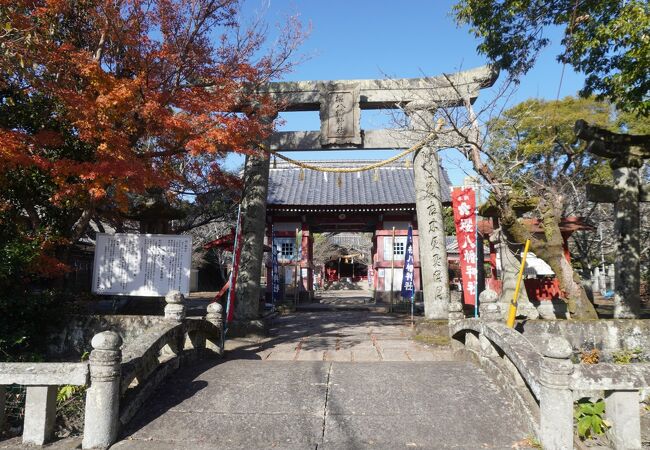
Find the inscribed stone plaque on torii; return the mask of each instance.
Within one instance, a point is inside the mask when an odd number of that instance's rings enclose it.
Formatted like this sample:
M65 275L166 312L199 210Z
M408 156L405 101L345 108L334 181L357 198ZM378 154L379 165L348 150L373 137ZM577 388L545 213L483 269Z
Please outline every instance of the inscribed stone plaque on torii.
M360 108L359 103L360 89L358 84L327 84L321 89L320 102L321 133L320 140L322 146L363 145L360 127Z

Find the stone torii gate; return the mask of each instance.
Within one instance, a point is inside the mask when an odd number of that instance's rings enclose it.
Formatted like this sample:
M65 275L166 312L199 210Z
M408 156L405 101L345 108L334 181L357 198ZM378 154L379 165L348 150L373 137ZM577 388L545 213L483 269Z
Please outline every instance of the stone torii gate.
M320 111L321 129L317 131L275 132L266 144L273 150L290 151L315 151L349 149L406 149L426 137L434 127L431 119L436 108L460 106L469 101L474 103L481 88L493 86L499 73L489 65L474 69L444 76L405 79L280 82L270 83L261 90L282 105L281 111ZM422 266L422 284L426 318L447 319L449 311L449 285L439 177L438 149L463 145L459 137L451 134L439 133L436 139L419 150L414 157L414 168L417 216L419 227L421 260L431 262ZM242 204L244 242L237 291L236 320L244 322L255 321L258 317L258 298L259 294L270 160L269 155L252 155L247 157L244 176L245 192ZM411 126L409 130L361 130L360 125L360 110L403 109L410 118Z
M584 120L578 120L575 125L576 136L588 142L587 150L596 155L609 159L613 172L614 186L587 185L587 197L589 201L595 202L614 203L615 220L614 224L615 246L614 318L638 318L640 313L640 215L639 202L650 202L650 185L640 183L640 172L644 159L650 159L650 137L614 133L598 127L588 125Z

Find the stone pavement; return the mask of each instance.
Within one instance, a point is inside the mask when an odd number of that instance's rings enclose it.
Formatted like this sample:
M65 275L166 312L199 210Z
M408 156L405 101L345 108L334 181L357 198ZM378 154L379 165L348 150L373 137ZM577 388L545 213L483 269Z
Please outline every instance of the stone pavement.
M127 431L126 439L111 448L118 449L311 449L383 449L406 448L450 449L509 448L530 434L511 404L505 399L499 387L489 383L485 374L469 363L437 362L340 363L336 362L229 360L217 365L208 364L178 373L140 413Z
M315 295L314 302L310 303L302 302L295 306L298 311L309 311L313 312L334 311L368 311L384 313L388 312L388 305L381 303L375 303L371 291L360 289L342 290L334 289L328 290L318 290Z
M431 347L415 342L411 339L412 331L407 319L379 313L346 311L328 312L296 313L276 318L270 331L270 337L261 339L235 339L227 341L228 359L250 359L294 361L422 361L451 360L451 352L445 348L432 351Z
M117 449L370 449L418 448L437 449L511 449L531 434L520 415L499 386L494 384L481 369L470 363L451 361L449 352L413 342L410 338L410 328L399 318L370 313L339 312L335 313L299 313L278 318L268 339L230 342L228 356L225 360L205 361L198 365L182 369L170 378L143 408L124 432L123 440L111 448Z

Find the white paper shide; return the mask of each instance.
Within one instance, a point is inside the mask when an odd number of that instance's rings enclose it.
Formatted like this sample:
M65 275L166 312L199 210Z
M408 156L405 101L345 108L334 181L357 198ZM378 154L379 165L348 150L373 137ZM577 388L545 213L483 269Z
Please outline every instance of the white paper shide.
M96 241L93 276L93 292L102 295L163 296L172 290L177 290L186 295L189 294L192 243L191 236L179 235L145 234L98 234Z

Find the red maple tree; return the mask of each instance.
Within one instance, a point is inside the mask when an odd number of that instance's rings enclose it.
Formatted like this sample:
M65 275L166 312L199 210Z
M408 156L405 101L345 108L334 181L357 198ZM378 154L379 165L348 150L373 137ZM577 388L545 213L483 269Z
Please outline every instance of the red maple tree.
M222 171L223 158L230 152L249 152L272 130L273 124L259 119L275 115L276 107L270 99L256 93L256 87L282 75L292 67L295 51L305 36L296 17L288 19L276 43L264 51L264 25L241 26L239 0L0 0L0 99L5 112L18 103L34 103L36 98L46 98L52 107L47 120L34 127L24 126L21 121L4 122L0 128L0 184L10 171L35 170L54 186L47 201L74 215L64 236L68 244L78 241L92 219L104 211L126 211L131 194L158 188L198 192L207 184L233 182ZM14 216L29 215L35 234L43 208L32 208L0 198L0 210L16 209ZM63 237L40 235L43 250ZM60 151L65 146L80 151Z

